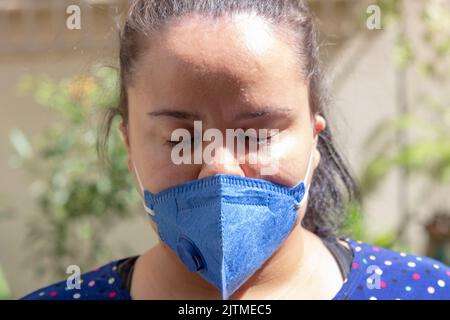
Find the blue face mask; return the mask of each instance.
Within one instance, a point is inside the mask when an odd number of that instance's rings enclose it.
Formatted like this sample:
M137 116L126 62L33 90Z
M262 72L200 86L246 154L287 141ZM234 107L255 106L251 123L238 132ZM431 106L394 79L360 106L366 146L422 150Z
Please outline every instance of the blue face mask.
M137 178L144 196L144 208L157 225L160 239L172 249L191 272L196 272L221 291L223 299L227 299L257 271L278 249L294 227L299 209L307 197L308 190L306 182L312 164L312 150L305 180L291 188L268 181L224 174L220 174L189 182L169 188L157 194L153 194L143 188L136 166L135 167Z

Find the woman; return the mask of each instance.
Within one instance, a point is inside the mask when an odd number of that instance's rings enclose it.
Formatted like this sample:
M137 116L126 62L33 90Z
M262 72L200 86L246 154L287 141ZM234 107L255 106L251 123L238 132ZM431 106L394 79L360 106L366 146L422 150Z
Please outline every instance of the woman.
M328 103L319 68L317 38L312 17L303 1L261 0L179 0L149 1L137 0L132 3L122 34L120 46L121 104L108 113L106 138L115 115L122 118L121 130L129 157L128 166L134 177L153 228L159 234L159 243L141 255L112 262L81 276L80 288L70 289L64 281L28 294L24 299L449 299L450 268L429 258L391 251L336 236L347 202L359 199L355 183L335 147L325 110ZM227 135L230 130L266 130L270 134L244 135L244 145L256 142L256 149L246 149L241 155L228 145L214 144L212 161L185 161L207 154L200 140L216 142L221 133ZM176 159L182 149L182 159Z

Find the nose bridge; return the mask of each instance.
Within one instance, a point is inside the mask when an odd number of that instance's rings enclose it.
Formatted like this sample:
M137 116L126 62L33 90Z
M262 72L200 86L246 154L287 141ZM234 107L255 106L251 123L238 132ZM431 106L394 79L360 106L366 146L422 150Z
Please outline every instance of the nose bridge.
M229 149L225 144L225 138L222 145L215 145L213 154L208 152L203 162L201 170L199 174L199 179L202 178L218 174L225 174L245 177L245 174L233 149Z

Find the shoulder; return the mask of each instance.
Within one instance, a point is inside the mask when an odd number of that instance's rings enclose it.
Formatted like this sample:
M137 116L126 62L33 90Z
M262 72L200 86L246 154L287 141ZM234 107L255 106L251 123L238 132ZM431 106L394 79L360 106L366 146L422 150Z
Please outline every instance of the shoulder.
M354 257L350 273L342 291L342 298L355 299L408 299L412 300L421 299L450 299L450 268L441 262L431 258L388 249L356 241L349 239L345 239L353 251Z
M120 277L116 266L126 259L120 259L109 263L89 272L81 274L79 286L75 288L75 281L66 280L60 281L39 289L20 298L22 300L91 300L130 299L129 295L122 285Z

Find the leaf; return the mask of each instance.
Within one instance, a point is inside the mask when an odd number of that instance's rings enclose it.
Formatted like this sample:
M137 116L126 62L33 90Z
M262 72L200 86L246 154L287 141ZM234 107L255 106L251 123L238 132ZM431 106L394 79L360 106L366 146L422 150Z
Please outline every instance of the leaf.
M10 142L15 149L18 154L23 158L29 158L31 157L33 153L33 149L30 143L23 132L19 129L18 128L14 128L10 130L9 137Z

